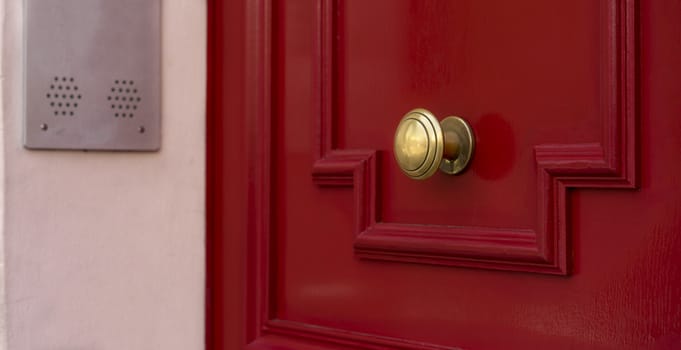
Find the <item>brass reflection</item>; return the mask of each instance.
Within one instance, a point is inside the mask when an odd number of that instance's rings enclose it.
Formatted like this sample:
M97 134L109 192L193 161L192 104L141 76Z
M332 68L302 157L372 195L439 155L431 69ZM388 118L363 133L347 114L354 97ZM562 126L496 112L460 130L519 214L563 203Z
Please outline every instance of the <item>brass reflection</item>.
M431 176L439 169L448 174L458 174L466 168L472 156L474 149L474 136L471 128L464 120L458 117L447 117L440 124L434 115L427 110L419 108L411 111L404 116L397 128L394 141L394 148L395 158L402 171L412 179L425 179Z

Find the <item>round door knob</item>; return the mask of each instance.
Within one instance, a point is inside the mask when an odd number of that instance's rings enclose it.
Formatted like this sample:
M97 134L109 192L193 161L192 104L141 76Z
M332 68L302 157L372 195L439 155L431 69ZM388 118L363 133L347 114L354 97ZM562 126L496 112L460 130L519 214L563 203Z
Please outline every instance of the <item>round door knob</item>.
M446 118L440 123L434 115L427 110L418 108L408 112L402 119L397 128L394 141L394 152L396 161L403 172L412 179L425 179L433 175L439 169L448 174L457 174L464 170L470 161L474 150L474 135L468 123L459 117L451 116Z

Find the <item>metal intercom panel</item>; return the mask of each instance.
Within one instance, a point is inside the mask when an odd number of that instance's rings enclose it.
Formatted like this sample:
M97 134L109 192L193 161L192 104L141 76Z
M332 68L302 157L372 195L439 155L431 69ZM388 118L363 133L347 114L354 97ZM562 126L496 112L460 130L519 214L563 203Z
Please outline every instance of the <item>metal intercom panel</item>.
M33 149L50 149L154 151L160 149L161 135L161 0L25 0L25 70L24 146Z

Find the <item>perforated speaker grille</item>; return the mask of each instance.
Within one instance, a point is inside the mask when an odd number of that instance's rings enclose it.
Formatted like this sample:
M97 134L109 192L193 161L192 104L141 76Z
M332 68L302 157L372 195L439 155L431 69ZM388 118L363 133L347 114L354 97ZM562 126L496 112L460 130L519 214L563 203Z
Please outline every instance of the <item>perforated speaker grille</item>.
M82 94L79 87L73 77L63 77L55 76L49 83L46 95L47 102L51 108L51 111L54 116L68 116L72 117L76 116L78 108L82 99Z
M114 118L134 118L139 106L142 102L142 98L140 93L135 84L134 80L115 80L113 85L110 90L110 94L107 96L107 100L110 104L112 114Z

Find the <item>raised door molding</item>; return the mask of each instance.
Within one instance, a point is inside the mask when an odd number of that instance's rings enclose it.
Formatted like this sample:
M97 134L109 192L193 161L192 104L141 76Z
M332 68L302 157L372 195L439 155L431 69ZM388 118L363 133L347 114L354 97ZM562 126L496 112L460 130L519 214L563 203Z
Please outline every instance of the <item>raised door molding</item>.
M377 218L377 201L376 188L377 174L376 151L335 149L333 127L336 116L336 74L339 64L334 58L336 38L339 34L334 20L340 16L333 1L325 1L320 20L322 30L319 59L321 97L318 139L319 158L312 170L313 181L320 186L354 187L355 225L356 238L353 249L360 258L440 265L458 266L564 275L570 273L567 190L578 188L612 188L631 189L636 187L637 160L636 131L637 106L636 101L636 2L631 0L609 0L604 5L604 22L607 39L602 65L603 83L600 88L603 97L602 120L604 132L600 143L535 145L534 150L538 181L537 186L538 218L534 229L516 229L496 227L439 226L380 222Z

